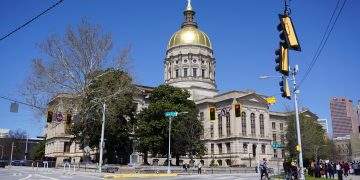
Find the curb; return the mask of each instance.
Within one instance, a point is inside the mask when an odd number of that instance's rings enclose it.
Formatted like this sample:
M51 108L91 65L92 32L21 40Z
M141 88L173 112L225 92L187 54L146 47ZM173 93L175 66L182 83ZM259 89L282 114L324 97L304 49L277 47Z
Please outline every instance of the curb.
M103 178L113 178L111 179L116 178L148 178L165 177L174 177L179 175L177 174L120 174L118 175L104 175Z

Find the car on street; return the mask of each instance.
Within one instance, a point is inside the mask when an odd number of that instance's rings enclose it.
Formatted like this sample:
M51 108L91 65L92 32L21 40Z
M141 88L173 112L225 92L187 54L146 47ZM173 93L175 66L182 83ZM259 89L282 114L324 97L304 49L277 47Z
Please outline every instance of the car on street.
M105 164L102 168L102 170L103 172L114 173L118 171L120 169L118 167Z
M3 160L0 160L0 168L5 168L6 164L7 166L7 161Z
M13 160L11 164L14 166L25 166L25 161L23 160Z

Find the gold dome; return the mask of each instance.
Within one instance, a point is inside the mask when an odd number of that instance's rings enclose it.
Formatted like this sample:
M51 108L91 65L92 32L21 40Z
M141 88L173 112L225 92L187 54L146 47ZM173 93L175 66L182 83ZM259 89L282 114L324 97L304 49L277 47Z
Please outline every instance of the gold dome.
M205 33L193 26L186 26L184 27L175 33L173 35L170 40L168 44L168 49L169 49L176 46L183 45L198 45L205 46L211 49L212 49L211 43L209 38Z

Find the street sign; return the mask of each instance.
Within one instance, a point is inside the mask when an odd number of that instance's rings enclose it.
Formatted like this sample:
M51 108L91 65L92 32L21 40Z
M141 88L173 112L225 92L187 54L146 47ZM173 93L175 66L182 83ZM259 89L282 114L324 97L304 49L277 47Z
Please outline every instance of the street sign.
M177 112L166 112L165 115L165 117L173 117L177 116Z
M270 97L266 99L269 104L272 104L276 102L276 98L274 97Z
M283 148L283 145L279 143L273 143L272 146L274 148Z
M59 123L60 122L63 120L63 117L61 113L58 113L56 119Z

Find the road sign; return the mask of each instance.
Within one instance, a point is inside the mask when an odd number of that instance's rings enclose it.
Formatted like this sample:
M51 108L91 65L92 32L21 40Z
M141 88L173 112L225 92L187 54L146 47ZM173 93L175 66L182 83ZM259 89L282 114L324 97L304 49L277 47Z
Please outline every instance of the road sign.
M269 104L272 104L276 102L276 98L274 97L270 97L266 99Z
M165 117L173 117L177 116L177 112L166 112L165 115Z
M61 113L58 113L56 119L59 123L60 122L63 120L63 117Z
M279 143L273 143L272 146L274 148L283 148L283 145Z

